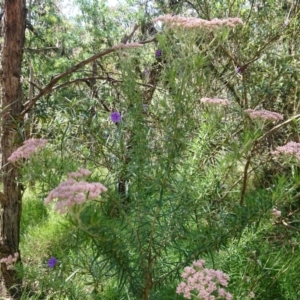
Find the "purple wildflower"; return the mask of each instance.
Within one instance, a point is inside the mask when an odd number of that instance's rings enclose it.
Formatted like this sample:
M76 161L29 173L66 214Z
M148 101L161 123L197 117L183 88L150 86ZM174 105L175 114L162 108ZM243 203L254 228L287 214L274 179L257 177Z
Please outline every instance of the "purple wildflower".
M50 268L54 268L57 263L57 259L54 257L53 257L49 259L47 265L48 263L48 267Z
M242 74L242 68L240 67L239 66L236 70L236 71L238 74Z
M143 104L143 110L144 112L147 111L147 104Z
M155 56L157 57L161 57L162 53L162 51L158 49L155 51Z
M112 112L110 116L112 122L116 123L120 122L121 118L121 116L119 112Z

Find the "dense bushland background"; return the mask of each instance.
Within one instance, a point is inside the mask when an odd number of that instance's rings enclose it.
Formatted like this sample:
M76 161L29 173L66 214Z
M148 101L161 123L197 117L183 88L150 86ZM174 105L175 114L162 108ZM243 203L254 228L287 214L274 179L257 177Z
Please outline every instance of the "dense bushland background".
M143 47L119 50L94 61L56 85L52 93L40 99L28 116L24 131L24 139L31 137L48 139L48 146L22 166L22 182L25 186L21 230L22 237L21 250L23 264L16 267L23 278L25 299L184 299L175 293L183 268L198 259L205 259L208 267L222 270L230 276L229 290L236 299L250 299L255 293L255 299L299 299L299 279L297 267L299 263L299 161L272 155L272 151L290 141L299 142L299 5L298 1L137 1L125 1L113 7L104 1L77 0L72 15L68 15L59 1L45 0L28 2L28 26L23 67L23 92L30 100L55 76L92 55L122 42L141 42ZM102 183L109 189L99 200L75 207L70 214L61 215L42 202L50 191L80 166L93 171L89 181ZM162 22L152 23L153 18L167 13L205 19L239 17L245 24L234 28L223 27L213 31L204 30L167 29ZM283 121L253 120L243 111L248 108L275 111L285 116ZM229 99L229 106L209 106L199 100L204 97ZM110 118L112 112L119 112L122 121L115 123ZM52 256L58 260L53 269L47 263ZM276 218L272 213L274 208L281 211L281 216Z

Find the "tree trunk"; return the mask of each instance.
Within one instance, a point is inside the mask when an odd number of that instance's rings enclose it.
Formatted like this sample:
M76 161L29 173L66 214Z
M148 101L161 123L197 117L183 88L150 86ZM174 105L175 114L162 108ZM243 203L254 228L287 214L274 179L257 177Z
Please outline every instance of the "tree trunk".
M2 20L2 34L3 38L2 42L1 65L0 77L1 83L1 99L2 113L1 136L2 172L2 187L3 191L0 198L1 205L0 234L0 258L5 258L19 251L21 207L22 191L22 187L19 181L20 177L18 167L8 162L8 158L14 150L19 147L22 142L23 119L20 115L22 107L21 69L23 49L25 38L25 31L26 9L24 0L5 0L4 7L4 14ZM5 297L9 296L15 299L20 299L22 279L17 278L15 270L8 269L6 263L1 263L0 296Z

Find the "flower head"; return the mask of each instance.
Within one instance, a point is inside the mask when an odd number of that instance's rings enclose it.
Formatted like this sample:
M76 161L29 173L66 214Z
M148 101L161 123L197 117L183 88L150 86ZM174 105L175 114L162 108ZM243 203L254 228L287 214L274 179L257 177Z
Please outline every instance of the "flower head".
M242 68L241 67L237 67L236 70L236 71L238 74L242 74Z
M112 122L116 123L120 122L121 118L121 116L119 112L112 112L110 116Z
M259 119L267 121L272 121L283 120L283 115L279 113L266 110L257 110L247 109L243 111L245 112L244 113L248 114L251 119Z
M277 208L273 208L271 212L272 215L277 218L281 217L281 211L276 209Z
M16 262L17 262L19 255L19 253L17 252L12 255L7 256L9 257L3 258L0 260L0 263L5 263L7 267L8 271L9 270L13 269L15 261Z
M57 263L57 259L54 257L53 257L49 259L47 264L49 268L51 268L55 267L55 266Z
M76 181L75 179L88 176L92 173L88 170L82 168L75 172L68 173L69 177L66 181L60 183L57 187L52 190L46 198L44 202L46 204L51 203L54 199L58 199L58 202L56 203L55 210L57 210L62 214L67 212L68 208L75 206L76 204L80 204L90 199L96 199L103 192L107 191L106 187L100 183L94 182L90 183L85 181Z
M239 18L235 18L219 19L216 18L211 20L207 20L194 17L183 17L176 15L172 15L168 14L170 15L162 15L155 18L151 21L155 22L159 21L164 23L167 27L174 28L181 28L196 29L201 28L209 30L216 29L223 27L230 27L232 28L238 25L243 25L243 21Z
M293 156L298 160L300 160L300 143L298 143L291 141L293 142L288 142L286 145L282 146L278 146L272 153L273 155L277 155L281 154L289 156Z
M157 58L162 56L162 51L158 49L155 51L155 57L157 57Z
M215 98L211 98L203 97L205 98L201 98L200 101L201 103L210 105L215 106L215 105L226 106L230 104L229 100L225 99Z
M204 268L205 260L199 260L194 262L193 263L193 267L186 267L182 275L183 281L177 286L176 293L179 294L183 294L183 297L187 299L191 299L192 295L196 295L199 300L223 299L230 300L232 299L232 295L223 288L228 285L229 277L228 275L219 270L210 269ZM216 293L219 294L217 298L215 297Z
M81 168L76 172L72 172L68 174L68 177L71 178L78 178L87 176L91 175L91 172L89 170L82 168Z
M40 148L44 148L47 142L47 140L43 139L36 139L32 138L25 141L24 140L23 146L19 147L17 150L12 153L8 159L8 161L14 162L22 158L28 159L31 156Z

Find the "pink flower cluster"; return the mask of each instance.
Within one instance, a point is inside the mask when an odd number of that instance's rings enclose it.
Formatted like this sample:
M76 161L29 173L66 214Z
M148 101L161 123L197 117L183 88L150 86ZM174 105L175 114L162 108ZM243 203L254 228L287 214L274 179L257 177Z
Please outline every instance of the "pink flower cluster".
M184 298L191 299L192 295L196 295L199 300L209 300L222 299L231 300L233 296L222 287L228 286L229 277L228 275L219 270L216 270L204 268L205 260L200 260L194 262L192 267L186 267L181 277L185 280L179 284L176 290L176 294L183 294Z
M271 212L272 215L277 218L281 217L281 211L276 209L277 208L273 208Z
M19 256L19 253L17 252L12 255L7 256L9 257L3 258L0 260L0 263L4 263L8 266L7 267L8 270L13 269L13 265L17 260Z
M283 115L279 113L266 110L257 110L247 109L243 111L245 112L244 113L248 114L251 119L260 119L268 121L272 121L283 120Z
M209 98L205 97L200 99L200 102L203 103L211 105L217 105L226 106L230 104L229 100L225 99L213 98Z
M144 44L135 43L123 44L125 43L121 43L116 45L115 46L114 44L113 49L117 50L121 49L125 49L136 48L144 46L142 45Z
M190 17L183 17L175 15L174 16L169 14L167 15L162 15L157 17L153 19L153 23L154 22L160 21L164 23L169 27L172 28L176 27L191 28L197 28L216 29L225 26L232 27L232 28L236 26L237 25L243 25L243 21L239 18L235 18L219 19L216 18L211 20L205 20L200 18Z
M86 169L81 168L76 172L72 172L68 174L68 177L71 178L79 178L91 175L91 172L90 171Z
M89 199L96 199L103 192L107 191L106 187L100 183L89 183L85 181L77 181L73 178L78 178L89 175L92 173L85 169L79 169L78 172L73 172L69 174L69 178L65 181L59 184L56 188L52 190L46 198L44 202L47 204L51 203L54 199L58 199L60 201L56 202L55 210L58 210L61 214L66 213L69 208L77 204L81 204Z
M36 139L32 138L25 141L24 140L23 146L19 147L17 150L12 153L8 159L8 161L13 162L14 162L22 158L28 159L33 154L37 151L38 148L44 148L47 142L47 140L45 139Z
M292 142L290 142L283 146L279 146L271 153L275 155L281 154L286 155L295 156L297 160L300 160L300 143Z

